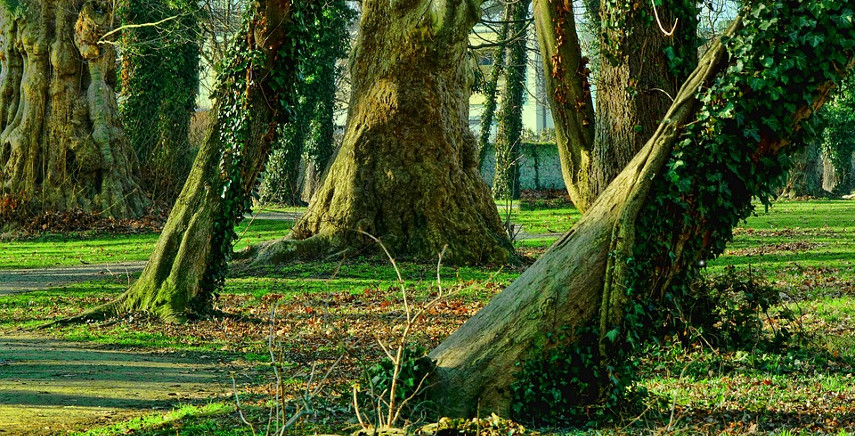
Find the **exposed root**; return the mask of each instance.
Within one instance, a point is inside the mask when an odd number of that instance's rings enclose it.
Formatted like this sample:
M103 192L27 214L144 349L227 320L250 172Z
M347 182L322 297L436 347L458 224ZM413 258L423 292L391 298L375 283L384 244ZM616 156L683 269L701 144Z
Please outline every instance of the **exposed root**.
M124 312L125 305L127 298L126 293L112 301L91 309L81 314L59 319L36 327L39 330L59 326L69 326L67 325L104 321L112 317Z

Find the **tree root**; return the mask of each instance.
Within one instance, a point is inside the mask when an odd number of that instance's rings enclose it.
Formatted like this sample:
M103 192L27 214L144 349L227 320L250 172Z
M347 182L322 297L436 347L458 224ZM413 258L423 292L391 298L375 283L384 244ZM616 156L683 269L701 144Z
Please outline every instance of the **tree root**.
M113 316L116 316L123 312L127 298L127 292L112 301L91 309L81 314L63 318L38 326L34 329L39 330L46 329L52 327L58 327L84 323L103 321Z

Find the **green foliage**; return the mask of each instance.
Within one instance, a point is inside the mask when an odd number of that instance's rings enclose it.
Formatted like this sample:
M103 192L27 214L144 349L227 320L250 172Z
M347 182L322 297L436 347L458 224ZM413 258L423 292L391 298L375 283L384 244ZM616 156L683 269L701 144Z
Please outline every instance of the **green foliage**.
M298 183L300 158L305 156L306 162L314 167L318 175L326 166L334 149L334 114L336 107L336 79L342 74L342 68L337 65L337 61L346 55L349 45L348 28L356 13L342 0L336 0L324 3L318 16L307 30L313 42L307 57L300 62L298 74L300 78L297 84L293 119L280 127L279 139L274 148L259 191L262 201L289 204L301 203Z
M556 334L547 334L545 344L537 348L527 360L516 363L519 370L515 375L516 379L510 386L512 402L512 418L540 425L576 423L597 417L591 415L592 410L588 406L597 402L599 398L599 377L596 370L599 364L599 354L597 350L597 342L598 334L594 328L581 329L573 335L563 331ZM596 414L602 415L602 409L598 408ZM572 341L571 345L565 345Z
M853 136L855 132L855 75L851 75L842 83L838 94L820 111L819 115L825 127L822 134L822 145L824 154L831 162L838 180L835 190L835 194L848 194L855 186L855 177L852 173L852 156L855 151L855 140Z
M196 107L196 97L199 84L200 32L198 21L198 3L190 0L129 0L121 3L117 13L124 25L152 23L175 17L156 26L146 26L124 29L122 40L122 96L120 109L126 134L142 165L143 184L151 197L171 205L177 197L190 170L195 153L189 143L190 121Z
M679 316L675 317L675 325L666 327L665 334L675 333L687 341L693 332L701 335L708 344L726 349L750 349L759 346L775 349L783 346L793 336L786 326L773 330L771 337L766 337L763 328L763 319L769 317L768 312L771 307L780 303L780 292L751 271L738 271L733 267L728 267L723 275L701 280L693 287L693 291L685 296L679 308ZM792 321L792 313L786 310L779 318Z
M409 398L414 397L405 406L407 413L412 412L414 408L423 406L424 398L422 390L425 386L424 382L434 368L433 362L428 358L426 349L422 345L414 344L403 348L400 366L395 389L395 398L396 404L400 405ZM378 399L388 402L394 378L395 366L389 358L385 358L365 371L368 379L368 388L362 390L361 407L368 416L374 416L375 405ZM386 417L380 417L381 421ZM372 423L376 417L371 419Z
M838 81L855 45L855 26L852 2L841 0L806 2L782 0L764 0L751 3L744 17L742 29L724 42L730 55L729 67L698 94L701 105L695 121L685 128L664 170L655 179L648 202L639 214L632 256L625 260L630 272L624 285L630 302L624 309L625 316L614 344L622 350L613 361L621 362L656 330L649 327L664 323L664 317L685 302L697 277L700 259L710 259L720 254L733 236L732 228L752 213L751 197L756 196L767 206L786 175L788 158L762 147L779 139L796 140L804 133L793 117L801 108L812 107L822 84Z

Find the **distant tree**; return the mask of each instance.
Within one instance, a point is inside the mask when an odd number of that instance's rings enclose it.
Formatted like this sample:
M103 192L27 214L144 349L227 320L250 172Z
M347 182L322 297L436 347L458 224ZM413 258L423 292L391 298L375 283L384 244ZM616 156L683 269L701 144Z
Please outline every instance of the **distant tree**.
M242 30L235 36L218 76L219 81L213 114L216 118L207 139L199 151L190 174L140 278L124 293L112 302L81 315L62 321L64 323L99 318L128 311L145 311L168 321L182 321L188 317L210 309L214 294L222 286L235 235L234 228L251 204L251 195L277 136L277 126L291 121L300 61L309 57L312 46L309 29L321 10L319 2L254 0ZM298 13L302 20L293 19Z
M196 99L199 86L200 34L198 3L194 0L128 0L120 3L119 15L125 28L122 32L122 102L120 110L127 135L141 163L143 185L150 196L170 206L177 197L190 170L194 155L189 142L190 123L196 108Z
M2 199L4 220L27 219L28 215L48 211L69 211L77 208L104 216L123 218L141 216L148 202L138 183L138 163L125 137L117 114L115 93L116 53L112 45L102 43L115 20L112 1L73 0L59 2L48 0L2 0L0 4L0 145L0 195Z
M599 23L596 47L599 51L598 70L596 76L591 75L589 55L582 54L572 2L535 1L534 13L546 75L546 87L555 123L563 177L572 201L581 211L585 211L653 134L682 82L696 65L698 41L697 37L698 9L694 0L671 0L662 2L642 2L627 11L623 3L584 1L590 23ZM592 87L596 87L596 109L592 95Z
M521 152L522 114L526 89L526 69L528 58L526 33L528 28L530 0L518 0L512 4L513 11L511 33L516 39L505 44L507 63L505 70L505 85L498 117L498 132L495 145L495 168L493 186L493 196L498 199L519 198L520 193L519 172Z
M833 170L833 177L830 184L833 186L832 193L838 195L847 195L855 188L855 76L850 76L843 84L840 91L830 103L820 113L825 128L822 133L822 151Z
M502 22L496 37L495 47L492 52L490 74L483 87L485 104L480 116L480 126L478 139L479 157L479 169L483 169L483 165L488 152L491 147L490 140L498 99L499 84L504 72L506 61L506 45L509 34L509 29L514 10L513 3L505 2L503 7Z

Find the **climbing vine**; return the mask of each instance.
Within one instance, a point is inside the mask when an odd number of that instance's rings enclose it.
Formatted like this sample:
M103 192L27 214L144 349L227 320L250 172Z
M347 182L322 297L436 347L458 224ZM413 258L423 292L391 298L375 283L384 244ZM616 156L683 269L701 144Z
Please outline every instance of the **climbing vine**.
M757 197L767 206L786 177L789 160L775 145L802 144L798 139L811 124L803 122L823 99L829 83L838 83L851 64L855 42L855 10L850 2L842 0L803 2L791 0L764 0L750 3L744 12L742 26L733 37L723 40L731 59L727 70L705 89L699 90L700 107L695 120L686 126L665 167L655 179L646 203L638 216L631 256L625 260L628 272L624 284L629 303L624 309L623 324L604 334L623 354L630 353L662 326L675 320L667 315L691 294L690 285L698 278L699 262L719 256L732 238L732 228L753 212L752 198ZM616 388L628 387L635 376L633 369L622 363L633 359L619 358L607 361L607 371L620 383L613 383Z
M196 98L199 85L200 33L198 18L198 3L191 0L129 0L121 3L117 12L124 26L161 22L156 26L127 27L122 33L122 96L120 109L126 134L142 165L143 184L152 198L171 204L177 196L190 169L195 154L189 143L190 122L196 107Z
M316 2L292 2L290 6L290 20L283 24L286 42L270 60L253 40L254 34L250 29L261 24L256 20L264 20L254 7L248 11L239 36L232 42L222 65L215 90L220 150L219 177L212 189L220 194L221 204L215 217L211 251L201 286L205 291L194 303L195 308L205 308L224 283L227 267L237 235L234 228L251 208L257 181L246 179L251 170L244 165L245 151L249 142L260 140L249 136L254 133L250 128L259 116L251 106L250 96L261 93L272 114L271 121L281 128L267 127L270 138L261 139L274 143L283 126L293 123L298 115L298 90L302 79L300 73L305 71L322 42L315 38L319 22L324 12L324 6ZM263 86L264 92L256 89Z
M613 291L624 296L617 324L585 325L568 334L564 354L575 363L596 368L600 407L612 407L634 390L636 375L634 352L644 343L662 334L664 328L679 329L679 321L673 316L691 296L690 286L698 277L700 263L720 255L732 237L732 228L751 214L753 196L768 205L785 177L789 163L786 154L811 125L803 122L824 102L833 85L852 67L855 45L855 11L851 2L844 0L823 0L812 2L789 0L763 0L751 2L743 12L741 26L723 41L729 55L727 69L697 91L697 105L693 121L684 126L664 168L656 173L630 231L633 235L628 251L623 249L628 242L617 240L610 264L620 265L619 284ZM576 373L569 373L552 392L589 392L588 380ZM545 377L532 378L524 366L515 385L518 400L528 395ZM553 354L545 353L546 359L553 359L553 374L561 366ZM572 384L573 389L559 388Z
M283 126L266 171L260 191L263 200L294 204L301 202L298 183L300 158L304 158L319 173L326 167L334 148L334 118L336 106L336 79L343 71L336 63L346 55L349 45L349 25L355 17L355 11L343 0L326 2L308 31L313 42L308 57L300 62L298 74L300 78L297 84L294 119Z

